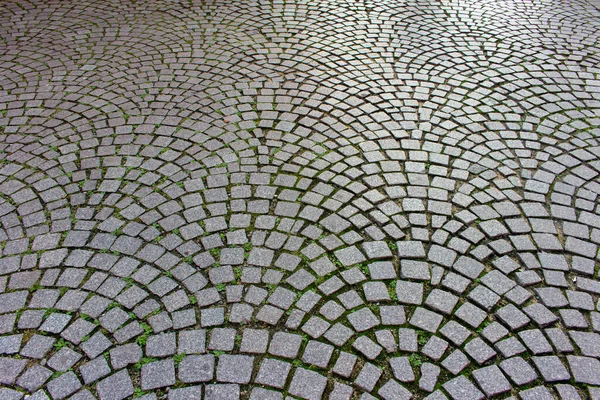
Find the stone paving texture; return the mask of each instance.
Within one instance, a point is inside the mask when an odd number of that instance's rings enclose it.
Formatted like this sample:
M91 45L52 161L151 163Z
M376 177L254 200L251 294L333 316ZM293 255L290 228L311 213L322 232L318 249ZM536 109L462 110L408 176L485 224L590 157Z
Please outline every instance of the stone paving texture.
M157 0L49 1L7 0L0 2L0 399L64 399L363 399L600 398L600 254L600 4L597 0L497 1L469 0L325 0L241 1Z

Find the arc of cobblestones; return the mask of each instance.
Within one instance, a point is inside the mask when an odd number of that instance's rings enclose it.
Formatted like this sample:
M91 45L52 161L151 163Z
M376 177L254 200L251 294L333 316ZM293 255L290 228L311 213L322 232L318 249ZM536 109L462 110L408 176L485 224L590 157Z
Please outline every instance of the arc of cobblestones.
M93 398L320 399L489 398L512 395L521 398L595 398L600 380L597 262L600 241L597 197L600 192L598 7L589 1L516 3L471 1L293 2L30 2L8 1L0 21L0 334L0 398Z

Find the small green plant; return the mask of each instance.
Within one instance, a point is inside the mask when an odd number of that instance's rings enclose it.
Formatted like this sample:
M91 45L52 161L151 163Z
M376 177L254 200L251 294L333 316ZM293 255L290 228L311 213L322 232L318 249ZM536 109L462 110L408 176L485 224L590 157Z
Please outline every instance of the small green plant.
M66 373L66 371L57 371L55 372L54 372L50 378L51 380L57 378Z
M429 339L427 335L424 331L419 331L417 332L418 338L418 344L422 346L423 346L427 343Z
M220 292L225 290L226 286L224 283L220 283L215 286L217 290L218 291Z
M221 350L215 350L212 352L215 357L218 357L224 354L225 354L225 352Z
M62 348L67 346L67 342L62 338L55 342L54 346L56 350L58 350L62 349Z
M175 365L179 365L184 358L185 358L186 354L184 353L179 353L181 354L176 354L173 358Z
M423 362L421 356L417 354L412 354L407 358L409 359L409 363L414 367L419 367L421 366Z
M360 264L358 264L357 267L359 270L365 274L368 274L369 272L368 266L362 263Z
M240 282L240 279L241 281L243 271L241 267L236 267L232 270L234 271L234 275L236 282Z
M134 368L135 369L140 370L142 366L151 362L155 361L155 359L151 357L144 357L133 366Z
M152 329L149 325L144 322L143 321L140 325L144 331L144 333L137 338L136 341L138 345L143 346L146 344L148 336L152 333Z
M190 303L193 305L197 304L198 301L196 297L197 296L191 295L190 294L189 299Z
M397 281L393 281L388 284L388 292L391 299L391 300L395 301L399 300L398 299L396 291L396 287Z

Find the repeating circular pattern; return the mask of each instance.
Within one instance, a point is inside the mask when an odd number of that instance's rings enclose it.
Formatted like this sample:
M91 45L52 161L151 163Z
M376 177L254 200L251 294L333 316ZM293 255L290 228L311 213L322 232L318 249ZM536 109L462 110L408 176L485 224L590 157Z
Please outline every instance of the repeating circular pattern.
M598 279L600 232L600 5L595 1L364 0L223 1L169 0L145 1L40 1L8 0L0 6L0 399L306 399L480 399L484 398L571 399L600 397L600 283Z

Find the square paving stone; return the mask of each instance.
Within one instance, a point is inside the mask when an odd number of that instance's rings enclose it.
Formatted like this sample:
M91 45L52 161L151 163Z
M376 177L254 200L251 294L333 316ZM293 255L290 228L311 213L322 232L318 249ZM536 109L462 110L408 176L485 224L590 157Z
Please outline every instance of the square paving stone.
M184 357L178 366L178 376L181 381L185 383L208 382L212 380L214 376L215 357L210 354L208 355L191 355Z
M348 320L355 330L361 332L372 328L380 323L377 318L369 308L365 307L361 309L353 312L347 316Z
M580 400L582 399L579 393L575 387L571 385L565 384L559 384L555 386L555 388L558 394L561 399L567 399ZM597 395L596 397L590 396L592 398L597 398Z
M441 365L453 374L456 375L470 364L470 362L466 355L457 349L449 355L442 361Z
M324 391L328 380L323 376L315 372L299 368L297 368L289 388L289 393L306 400L321 400Z
M97 380L109 374L111 370L105 358L103 357L98 357L84 364L79 367L79 371L86 385Z
M71 371L70 371L54 379L47 384L47 388L51 395L55 399L62 399L74 393L82 387L81 383L75 374Z
M421 352L432 359L432 360L437 361L441 358L446 351L448 347L448 342L436 336L431 336L427 342L422 348Z
M477 337L466 344L464 348L468 355L472 357L479 365L483 364L496 355L496 352L481 339L482 338Z
M8 385L13 385L17 377L23 370L27 364L27 360L21 359L17 359L0 357L0 383Z
M16 311L24 307L28 295L28 291L18 291L20 292L15 292L0 294L0 314L4 314L10 312Z
M568 371L564 365L561 361L557 356L545 356L541 357L532 357L532 360L545 381L548 382L553 382L568 381L571 377Z
M411 282L407 281L397 281L396 286L396 293L398 301L402 303L418 305L422 304L423 300L423 285L420 283Z
M435 333L442 321L443 317L439 314L433 312L419 306L415 311L410 319L410 324L416 327L432 333Z
M86 354L90 358L95 358L109 348L112 344L101 332L97 332L88 340L83 343L80 347Z
M397 243L397 251L400 259L409 258L425 258L426 254L422 242L418 241L401 241Z
M519 396L521 400L554 400L555 398L553 394L551 393L549 389L543 386L536 386L536 387L519 392Z
M418 340L416 331L414 329L404 328L399 328L398 331L398 338L399 350L403 351L412 352L418 352Z
M211 333L208 349L215 350L229 351L233 350L235 343L236 330L228 328L215 328Z
M0 337L0 355L7 354L13 354L18 353L19 349L20 349L23 335L19 334L20 335L14 335L4 336Z
M93 331L96 327L96 325L92 323L80 318L74 322L66 329L62 331L61 336L65 339L76 345L80 343L82 339Z
M283 396L281 393L270 390L265 389L258 387L252 389L249 400L283 400Z
M514 305L510 304L497 310L496 315L501 321L508 325L511 330L516 330L528 324L530 321L530 319Z
M143 354L141 347L135 343L130 343L122 346L118 346L110 350L110 359L112 367L117 370L122 368L128 365L137 363L142 358Z
M592 385L600 385L600 362L596 358L575 356L567 356L568 363L574 379L576 383L580 383Z
M397 274L392 263L388 261L381 261L377 262L369 263L369 272L371 279L376 280L382 280L395 279L397 278Z
M245 329L243 333L240 349L241 352L250 353L261 354L266 352L268 344L269 338L269 333L267 330L249 329Z
M176 346L176 337L175 333L162 333L164 334L153 335L148 337L145 349L146 356L153 357L163 357L175 354Z
M37 364L33 364L21 375L17 381L17 385L18 385L32 392L40 388L52 375L52 371L44 367Z
M488 397L491 397L511 390L511 386L509 382L496 365L491 365L493 366L486 367L473 371L473 377L477 383Z
M458 297L448 292L439 289L435 289L430 292L424 304L435 310L441 312L445 314L451 314L458 301Z
M426 391L431 392L433 391L438 380L440 373L440 368L436 365L429 363L424 363L421 367L421 377L419 381L419 388Z
M206 352L206 331L201 329L197 330L190 330L180 331L178 335L178 354L197 354Z
M157 361L142 365L141 376L141 386L142 390L149 390L174 385L175 383L175 367L172 359Z
M368 392L372 391L376 385L380 378L383 372L376 366L370 363L366 363L361 370L354 382L355 385L364 390Z
M347 378L351 375L357 360L357 356L346 352L342 351L339 356L333 368L333 372L339 375Z
M600 357L600 335L596 333L592 332L581 332L573 330L569 332L571 337L581 351L582 355L586 356L595 357ZM558 332L554 331L555 333L551 336L552 330L548 329L547 328L546 332L557 347L558 347L556 341L552 338L558 336Z
M412 398L412 394L405 388L401 384L391 379L386 383L379 389L378 393L383 399L388 400L408 400Z
M333 353L334 347L317 341L311 340L306 346L304 352L302 356L302 361L308 364L312 364L322 368L326 368Z
M239 385L235 384L214 384L205 386L205 400L240 400L240 389Z
M460 319L465 322L473 328L478 328L481 324L487 317L489 315L478 307L470 303L466 302L460 307L456 311L454 315Z
M383 325L388 325L395 326L404 324L406 321L405 311L403 306L380 306L379 310L381 321Z
M96 389L101 400L121 400L133 395L134 391L133 385L130 376L126 370L122 370L98 382Z
M282 389L285 385L291 369L291 364L275 359L265 358L262 362L255 381L257 383Z
M355 340L353 344L353 348L360 352L366 357L370 360L373 360L378 357L382 350L382 347L366 336L360 336Z
M401 382L414 382L415 378L414 372L410 363L409 358L405 356L406 357L394 357L389 360L389 364L392 370L394 377Z
M190 387L174 389L169 390L168 400L202 400L202 386L194 386Z
M356 246L351 246L334 252L335 255L342 264L347 267L364 262L366 259L362 253L358 249Z
M536 380L538 376L534 369L523 359L519 357L514 357L503 361L499 364L501 368L517 386L528 384Z
M503 357L511 357L523 353L527 350L516 337L510 337L496 343L495 348L502 353Z
M447 391L452 399L457 400L480 400L484 398L484 394L479 391L473 383L463 376L459 376L443 384L443 388Z
M37 334L33 336L21 350L20 354L26 357L40 359L44 358L47 353L52 347L55 343L56 339L47 336L37 335Z
M250 356L236 355L221 355L218 361L217 372L216 376L218 381L223 382L246 384L250 382L254 364L254 357Z
M371 302L390 301L390 296L388 290L388 288L384 282L365 282L363 285L363 291L367 302Z
M66 314L58 313L51 313L46 319L42 325L39 329L42 331L53 333L60 333L64 329L71 319L72 317Z
M57 351L48 361L46 365L55 370L64 372L71 368L82 356L78 353L74 351L67 347L64 347Z
M420 261L402 259L401 261L400 278L405 279L415 280L426 281L431 279L431 275L430 266L428 263Z
M302 336L298 335L281 332L276 332L273 336L270 343L268 352L273 355L286 358L296 358L301 344L302 344Z
M329 329L327 331L324 335L326 339L335 345L339 347L343 346L354 333L353 330L340 323L336 323Z
M530 330L522 331L518 334L523 343L525 344L534 355L540 355L554 352L550 344L540 330L536 329L532 329Z

